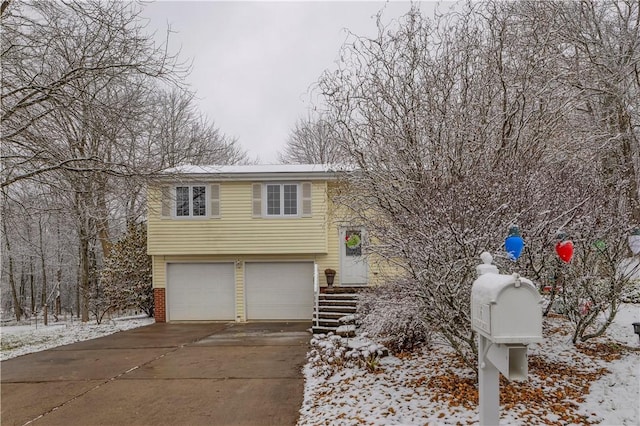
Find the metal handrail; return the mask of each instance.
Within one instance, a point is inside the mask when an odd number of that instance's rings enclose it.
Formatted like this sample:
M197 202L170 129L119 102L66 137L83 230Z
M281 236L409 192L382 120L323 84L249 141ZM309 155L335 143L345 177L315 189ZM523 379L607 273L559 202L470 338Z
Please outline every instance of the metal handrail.
M317 328L319 325L319 284L318 271L318 267L317 263L314 262L314 284L315 318L315 324Z

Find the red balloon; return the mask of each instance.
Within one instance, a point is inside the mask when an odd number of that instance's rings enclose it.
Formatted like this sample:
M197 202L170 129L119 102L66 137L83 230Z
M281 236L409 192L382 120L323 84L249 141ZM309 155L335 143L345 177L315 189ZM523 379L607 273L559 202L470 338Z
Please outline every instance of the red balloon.
M570 262L572 258L574 250L574 246L572 241L561 241L556 244L555 248L558 255L561 260L566 263Z

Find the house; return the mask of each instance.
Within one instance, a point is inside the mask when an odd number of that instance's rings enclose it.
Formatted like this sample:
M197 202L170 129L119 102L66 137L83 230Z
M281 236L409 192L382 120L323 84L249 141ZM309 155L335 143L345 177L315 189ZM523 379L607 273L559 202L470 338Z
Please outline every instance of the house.
M172 170L149 188L148 254L152 256L156 322L230 320L241 322L255 320L311 320L314 306L314 278L317 286L326 287L325 268L337 270L334 286L367 286L374 274L363 255L361 241L365 236L365 229L336 216L329 193L337 184L339 173L324 165L245 165L241 166L185 166Z

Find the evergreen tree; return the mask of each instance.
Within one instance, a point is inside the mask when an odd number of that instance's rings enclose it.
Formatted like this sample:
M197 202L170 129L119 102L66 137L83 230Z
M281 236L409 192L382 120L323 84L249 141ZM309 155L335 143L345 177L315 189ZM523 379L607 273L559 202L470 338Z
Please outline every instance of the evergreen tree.
M152 265L151 258L147 253L147 237L146 224L141 223L131 225L124 237L114 245L109 256L105 259L105 263L101 275L102 289L106 304L111 309L124 309L133 307L141 309L149 316L153 316L154 306L152 283Z

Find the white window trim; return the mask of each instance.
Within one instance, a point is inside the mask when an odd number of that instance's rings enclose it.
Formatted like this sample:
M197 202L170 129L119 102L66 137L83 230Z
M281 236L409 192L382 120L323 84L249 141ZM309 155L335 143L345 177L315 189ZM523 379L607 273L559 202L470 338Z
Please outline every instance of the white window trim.
M201 220L210 218L210 201L211 191L208 184L200 183L194 183L192 184L177 184L172 187L172 218L179 220ZM177 187L189 187L189 215L185 216L177 216ZM193 216L193 187L205 187L205 215L199 216Z
M298 182L265 182L262 186L262 217L272 219L281 219L300 218L302 206L301 201L301 184ZM276 185L280 186L280 215L268 214L267 187L271 185ZM296 214L284 214L284 185L296 185Z

